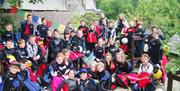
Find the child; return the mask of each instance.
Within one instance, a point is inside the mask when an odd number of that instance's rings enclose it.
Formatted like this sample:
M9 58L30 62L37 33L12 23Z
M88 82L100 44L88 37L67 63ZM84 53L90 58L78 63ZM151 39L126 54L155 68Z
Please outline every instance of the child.
M87 45L87 50L88 50L92 51L94 47L97 42L98 38L98 35L95 29L94 25L91 25L91 26L90 30L88 30L86 39Z
M150 59L149 55L147 53L143 53L141 56L142 65L141 63L139 69L138 74L140 74L142 72L146 72L150 74L154 73L153 72L153 66L150 62L149 64Z
M106 48L106 53L110 53L112 56L114 60L116 53L120 51L118 47L116 45L115 41L111 38L109 38Z
M102 91L106 91L107 89L111 89L111 79L110 75L108 71L106 71L105 66L102 62L97 63L97 67L96 65L98 77L99 83L99 90Z
M7 40L6 42L6 46L5 47L2 51L1 58L0 58L3 62L7 64L11 64L14 60L12 60L9 58L7 57L9 56L13 56L15 60L16 58L17 60L16 56L17 58L16 54L17 56L15 48L13 46L13 41L11 40ZM4 71L7 71L8 70L7 66L4 66Z
M115 42L116 36L116 31L114 27L114 21L112 20L110 20L108 26L107 32L107 36L106 36L108 40L110 38L114 40Z
M21 85L19 79L18 81L17 73L21 70L19 68L19 64L13 64L9 66L9 71L7 71L7 73L3 75L2 76L3 81L0 85L0 91L13 91L11 90L15 91L14 90L20 91L21 90L20 85Z
M78 30L82 31L83 35L83 37L85 37L86 39L87 35L87 31L89 30L87 26L86 25L85 21L83 20L80 21L80 27L79 25Z
M63 80L67 78L68 77L67 74L70 69L70 66L69 68L66 64L65 66L64 59L64 54L62 53L58 53L58 54L55 59L55 61L54 61L50 64L49 68L50 74L51 72L52 79L51 83L52 91L55 91L60 88L58 87L62 84Z
M70 37L70 31L65 31L64 34L64 39L62 41L61 46L63 46L63 50L65 47L66 49L70 49L72 45L71 41L72 41Z
M105 59L104 63L107 71L111 74L113 74L115 70L115 65L113 61L112 56L110 53L108 53L105 55Z
M50 63L53 59L54 61L54 59L59 51L62 51L61 42L62 41L59 36L59 31L56 29L54 29L53 33L53 37L50 41L49 45L48 49L49 47L48 59L48 63Z
M7 24L5 25L6 31L3 33L2 38L4 41L11 40L14 42L15 42L15 34L13 32L13 28L12 24Z
M77 90L78 91L97 91L97 88L95 83L92 79L88 78L88 73L86 72L89 72L85 69L84 68L80 69L80 74L79 72L80 76L80 79L78 83Z
M27 49L26 48L25 40L24 39L20 39L18 42L18 48L16 49L17 55L17 60L26 59L28 59L29 58Z
M98 76L97 78L97 71L96 67L97 63L96 61L93 61L92 64L91 64L89 69L88 70L88 74L89 78L93 78L91 79L97 80Z
M116 53L115 62L115 67L116 65L115 69L116 67L115 73L118 74L122 72L129 73L132 71L132 66L131 65L127 60L125 56L124 52L118 52Z
M154 30L152 33L152 39L150 39L150 45L149 52L151 59L152 63L155 64L160 64L161 57L162 55L161 51L163 51L159 48L161 48L161 44L159 34L159 32Z
M30 78L30 73L28 69L27 68L27 62L26 64L27 60L20 60L20 62L19 62L21 66L20 65L20 70L21 70L18 74L18 78L22 81L23 81L24 84L29 91L40 91L41 89L40 85L36 82L32 82Z
M32 62L32 64L33 70L37 70L37 68L42 61L43 56L42 55L42 51L40 47L39 47L35 41L36 36L32 35L29 37L29 41L27 43L27 47L28 55L30 59Z
M83 32L81 30L77 30L76 36L74 37L72 41L72 47L73 45L72 49L73 48L72 50L78 52L84 52L85 54L86 48L86 41L84 36L83 38Z
M78 91L76 90L77 86L77 79L75 77L75 71L74 70L70 70L68 74L68 79L65 80L65 84L66 83L68 87L68 91Z
M102 61L102 60L105 55L104 41L101 37L99 40L98 38L98 43L96 47L95 46L93 53L94 51L94 56L95 56L97 61Z
M46 19L45 18L41 18L41 20L42 24L38 25L37 28L38 36L39 34L40 38L43 38L45 44L46 42L46 38L48 30L49 30L47 25L46 24Z

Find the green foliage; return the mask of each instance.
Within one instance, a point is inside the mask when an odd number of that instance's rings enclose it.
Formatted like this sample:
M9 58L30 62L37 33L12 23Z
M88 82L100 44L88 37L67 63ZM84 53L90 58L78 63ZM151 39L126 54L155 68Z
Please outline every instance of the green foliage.
M107 17L109 18L113 18L115 19L119 13L121 13L125 14L128 19L133 19L131 18L135 17L139 18L142 17L143 22L146 28L147 26L148 28L155 25L161 27L166 37L166 39L168 39L174 34L177 32L180 32L180 2L177 0L98 0L97 4L99 4L98 7L103 10Z
M119 13L123 13L129 16L129 15L133 14L134 11L137 4L137 0L98 0L98 1L97 3L99 8L103 10L103 11L107 16L107 17L112 19L116 19L116 18Z
M8 24L12 24L13 26L13 31L15 31L16 30L18 25L15 20L15 19L12 15L8 14L3 14L1 15L0 16L0 22L1 20L0 25L0 35L2 35L2 34L5 30L5 25Z
M30 4L31 3L35 4L38 3L43 3L43 0L28 0ZM16 4L17 0L8 0L9 4L12 6L16 6ZM20 5L21 1L22 0L18 0L18 4Z
M166 71L168 72L172 72L170 73L176 74L177 71L180 71L180 60L179 62L180 58L180 57L174 56L176 55L171 55L172 60L171 58L169 62L166 66Z
M94 20L98 20L99 18L96 14L89 12L86 13L82 15L74 15L72 18L72 22L73 26L77 28L80 24L80 21L83 20L85 21L88 26L90 26Z

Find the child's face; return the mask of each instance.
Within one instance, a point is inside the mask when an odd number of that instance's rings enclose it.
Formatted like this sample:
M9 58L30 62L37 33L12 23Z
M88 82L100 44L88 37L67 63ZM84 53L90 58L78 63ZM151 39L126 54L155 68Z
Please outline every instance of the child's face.
M97 69L98 72L102 72L104 69L105 68L101 66L103 65L99 65L98 64Z
M52 36L52 32L50 31L47 32L48 37L51 37Z
M70 34L71 37L74 37L75 35L74 31L73 33L72 31Z
M71 70L68 75L70 79L73 79L75 76L75 74L73 70Z
M25 48L25 43L22 43L20 44L19 45L20 48Z
M94 28L94 25L91 25L91 30L94 30L95 26Z
M45 18L42 22L42 24L46 25L46 20Z
M148 62L149 60L149 59L148 55L144 54L142 54L141 59L142 63L144 64Z
M108 54L105 58L106 62L110 62L111 60L111 56L109 55Z
M103 47L104 41L103 40L99 40L98 42L98 46L101 47Z
M87 78L87 73L81 73L80 75L82 80L86 80Z
M64 56L67 60L69 57L69 52L66 52L65 54L64 52Z
M19 64L21 65L20 68L22 70L23 70L28 66L26 64L22 63Z
M82 25L80 26L84 26L85 24L85 22L83 21L79 23Z
M54 37L57 38L59 38L59 32L54 31L56 32L54 32Z
M12 25L7 25L6 27L6 31L12 31Z
M77 34L78 37L81 38L82 38L83 34L82 31L78 31Z
M110 46L111 45L115 44L113 43L115 42L111 39L109 39Z
M96 65L94 64L92 64L90 68L91 70L91 71L95 72L96 68Z
M9 42L6 42L6 47L9 49L13 48L13 43L11 41L7 41Z
M31 44L35 43L35 37L31 37L29 40L29 41Z
M109 27L113 27L113 23L109 23Z
M70 34L65 34L65 38L69 38L70 36Z
M57 56L56 61L58 64L62 64L64 60L64 58L62 57L58 57Z
M116 61L121 62L122 62L122 60L121 55L116 55Z
M159 35L155 32L153 32L152 35L153 39L158 39L159 37Z
M15 74L19 72L20 70L18 67L12 66L11 65L10 69L9 69L12 74Z

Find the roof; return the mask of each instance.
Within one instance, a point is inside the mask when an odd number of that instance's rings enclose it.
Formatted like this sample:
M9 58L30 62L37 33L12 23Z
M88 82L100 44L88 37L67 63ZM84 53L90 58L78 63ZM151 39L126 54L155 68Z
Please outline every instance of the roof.
M66 10L66 0L43 0L43 3L39 3L33 4L34 3L29 3L28 0L23 0L23 2L21 4L21 9L28 10Z

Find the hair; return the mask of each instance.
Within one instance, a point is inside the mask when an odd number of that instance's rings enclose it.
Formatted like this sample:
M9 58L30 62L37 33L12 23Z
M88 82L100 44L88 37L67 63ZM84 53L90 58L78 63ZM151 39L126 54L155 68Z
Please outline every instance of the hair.
M96 67L100 66L104 68L105 68L105 64L101 62L98 62L96 66Z
M59 52L58 54L57 52L56 58L61 57L65 58L64 57L64 56L63 52Z
M10 39L9 39L5 41L7 42L5 43L9 42L13 42L12 43L14 42Z
M58 32L59 33L58 29L54 29L53 32L54 34L54 32Z
M122 51L119 52L118 53L117 51L116 56L119 55L120 55L121 59L123 59L125 62L127 60L124 52Z
M113 23L114 25L114 20L110 19L112 20L109 20L109 23Z
M37 36L33 35L31 35L30 34L29 39L31 38L35 38Z
M43 17L41 20L42 21L46 19L46 18Z
M29 61L26 59L22 59L18 61L20 62L19 63L25 64L25 63Z
M19 41L18 39L18 44L22 44L26 42L25 41L24 39L20 39Z
M69 52L69 50L67 49L63 49L62 53L65 54Z
M146 57L150 58L149 54L147 53L143 53L140 55Z
M12 24L8 23L4 26L6 27L10 25L12 26Z
M30 16L32 16L32 14L28 14L27 17L28 18Z

